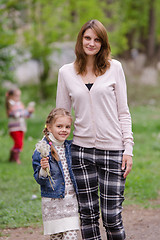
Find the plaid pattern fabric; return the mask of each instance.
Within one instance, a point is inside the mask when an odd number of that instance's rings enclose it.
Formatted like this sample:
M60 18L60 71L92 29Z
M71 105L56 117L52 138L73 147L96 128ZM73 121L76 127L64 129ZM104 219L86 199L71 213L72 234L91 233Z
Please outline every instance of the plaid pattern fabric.
M76 180L78 188L78 197L80 218L81 222L81 226L82 238L86 240L100 240L101 238L99 227L99 198L100 200L101 212L102 216L103 224L106 230L108 240L125 240L125 232L123 226L121 214L122 208L122 203L124 200L124 196L123 196L125 184L125 180L123 176L124 171L121 170L123 151L116 151L100 150L93 148L85 148L74 145L73 144L71 148L72 158L72 167ZM100 191L100 199L98 193L98 188Z

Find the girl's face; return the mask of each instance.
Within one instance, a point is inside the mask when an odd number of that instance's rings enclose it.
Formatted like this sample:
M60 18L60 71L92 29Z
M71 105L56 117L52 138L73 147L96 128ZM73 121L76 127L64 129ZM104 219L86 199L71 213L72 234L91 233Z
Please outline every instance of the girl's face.
M49 132L51 132L56 139L60 141L64 141L65 140L69 137L71 129L71 126L72 122L70 117L66 116L62 116L55 119L57 120L53 122L53 121L49 124L47 124L47 128Z
M96 34L95 31L90 28L88 29L84 32L82 43L83 43L83 49L86 54L86 55L90 56L94 56L95 55L100 51L101 47L101 42L99 38Z
M12 98L15 102L19 102L21 97L21 91L20 90L16 90L13 95Z

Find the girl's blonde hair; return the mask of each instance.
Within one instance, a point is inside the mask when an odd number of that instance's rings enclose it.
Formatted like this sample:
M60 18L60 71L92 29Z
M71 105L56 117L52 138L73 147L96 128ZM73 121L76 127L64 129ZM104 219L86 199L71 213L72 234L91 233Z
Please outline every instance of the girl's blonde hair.
M70 113L66 110L63 108L55 108L53 109L52 109L48 116L46 120L45 128L44 128L43 132L48 142L50 142L50 140L48 136L49 134L49 132L47 128L47 124L53 123L60 117L64 117L66 116L70 118L72 123L72 117ZM52 157L58 161L59 161L59 158L56 150L53 145L52 143L51 148L51 153Z
M110 64L109 60L111 60L111 55L110 57L111 50L106 29L103 24L99 21L95 19L96 20L91 20L84 24L81 29L78 35L76 44L75 49L76 59L74 65L75 63L75 68L77 72L77 74L84 74L86 71L87 56L84 51L83 48L83 36L86 30L88 29L92 29L97 35L101 42L101 48L99 52L95 55L94 67L93 70L96 76L98 76L103 74L107 71L106 70L110 68Z

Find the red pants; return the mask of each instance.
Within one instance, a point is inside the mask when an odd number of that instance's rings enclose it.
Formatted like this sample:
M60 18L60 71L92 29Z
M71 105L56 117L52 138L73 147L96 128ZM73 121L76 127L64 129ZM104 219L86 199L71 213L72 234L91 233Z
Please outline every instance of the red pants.
M12 150L15 150L22 151L23 145L24 136L24 132L22 131L17 131L13 132L10 132L10 136L11 136L14 142L14 146L13 146Z

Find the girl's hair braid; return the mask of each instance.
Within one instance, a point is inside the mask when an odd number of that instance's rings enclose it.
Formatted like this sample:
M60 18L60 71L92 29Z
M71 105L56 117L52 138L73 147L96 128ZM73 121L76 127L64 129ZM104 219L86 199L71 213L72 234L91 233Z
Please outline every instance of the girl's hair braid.
M48 136L49 134L49 132L47 128L47 124L54 123L58 117L61 117L66 116L70 117L70 118L72 122L72 117L70 113L66 110L63 108L54 108L49 114L46 120L46 124L44 129L43 132L48 142L50 142L50 140ZM60 160L57 152L52 143L51 148L51 153L52 157L58 161Z

